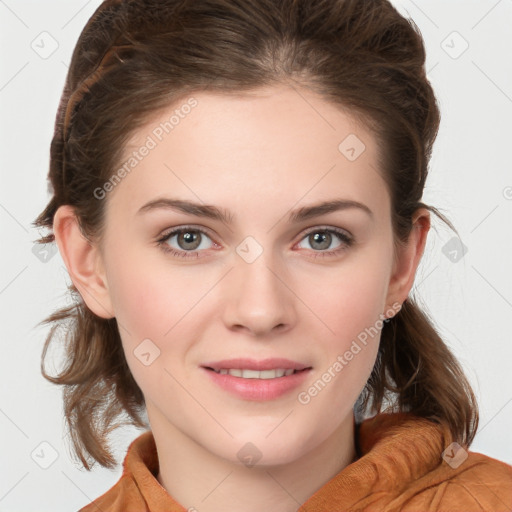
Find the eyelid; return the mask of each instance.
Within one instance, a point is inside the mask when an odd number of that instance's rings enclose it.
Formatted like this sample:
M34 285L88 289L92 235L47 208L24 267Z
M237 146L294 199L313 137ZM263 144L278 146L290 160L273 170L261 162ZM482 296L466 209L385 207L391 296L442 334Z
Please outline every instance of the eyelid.
M301 233L301 239L310 234L315 232L326 231L334 232L336 233L345 235L348 238L353 239L353 235L346 229L333 226L325 225L317 225L310 228L306 228L306 230Z
M190 224L185 224L183 225L179 225L167 228L160 233L157 237L158 240L168 238L172 234L176 234L176 232L183 231L187 230L187 229L200 232L205 234L209 236L210 238L214 239L215 237L210 229L202 226L198 226Z

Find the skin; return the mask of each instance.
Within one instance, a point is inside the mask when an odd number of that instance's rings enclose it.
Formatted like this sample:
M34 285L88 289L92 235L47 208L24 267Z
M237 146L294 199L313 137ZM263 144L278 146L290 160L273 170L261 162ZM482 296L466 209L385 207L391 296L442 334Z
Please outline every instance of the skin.
M430 228L429 211L417 210L408 243L394 251L390 196L378 169L377 145L371 133L349 116L308 89L297 89L283 85L258 90L242 96L208 93L194 94L198 104L103 200L107 202L104 238L88 243L81 234L71 206L60 207L53 222L56 240L70 275L89 308L102 318L116 317L129 367L143 392L160 462L159 481L180 504L205 512L232 510L292 512L354 459L353 407L371 372L377 354L380 331L306 404L298 402L298 393L311 387L350 347L359 334L393 312L408 297ZM200 367L205 362L236 357L256 358L285 357L312 367L303 386L271 401L243 400L214 385ZM228 209L236 218L232 225L163 208L137 213L146 202L164 197L184 199ZM184 258L171 255L155 242L169 228L187 225L204 229L198 257ZM363 202L373 213L372 217L359 208L342 209L294 224L286 218L291 209L340 198ZM169 118L177 106L173 105L135 133L125 156L140 147L160 122ZM328 228L341 228L356 240L350 247L334 234L326 249L306 235L314 227L321 235ZM337 147L350 134L355 134L367 148L352 162ZM147 367L133 353L145 338L159 348L160 355ZM248 235L253 237L263 252L250 264L235 251ZM236 454L249 441L261 452L261 458L254 467L246 467ZM183 253L188 248L174 236L165 243ZM321 258L321 253L342 248L337 254Z

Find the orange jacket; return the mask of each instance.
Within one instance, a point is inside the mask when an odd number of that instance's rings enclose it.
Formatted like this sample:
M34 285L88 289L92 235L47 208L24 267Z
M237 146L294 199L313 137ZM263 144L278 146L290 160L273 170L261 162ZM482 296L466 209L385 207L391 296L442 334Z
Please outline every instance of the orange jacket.
M320 487L296 512L331 512L358 511L389 512L393 511L416 512L438 511L447 512L512 512L512 466L478 453L467 452L451 444L452 440L447 428L408 414L390 414L382 413L361 423L356 429L356 444L360 457ZM153 434L149 430L137 438L128 449L121 478L110 490L79 512L186 512L185 508L173 499L155 478L158 473L158 459Z

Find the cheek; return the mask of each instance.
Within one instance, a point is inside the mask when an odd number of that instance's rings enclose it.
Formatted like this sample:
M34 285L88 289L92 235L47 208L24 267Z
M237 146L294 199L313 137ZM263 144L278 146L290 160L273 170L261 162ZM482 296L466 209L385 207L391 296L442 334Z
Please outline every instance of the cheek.
M204 308L210 308L213 300L211 291L218 279L217 274L201 272L198 268L173 266L161 258L153 260L141 250L140 256L135 252L122 259L113 252L111 261L115 262L109 269L109 285L115 313L127 361L137 382L143 379L145 383L139 384L143 391L154 384L158 387L160 379L170 379L165 372L157 372L157 368L175 368L178 361L183 365L186 361L187 355L196 340L201 338L201 330L205 324L203 320L206 314ZM151 364L151 373L147 374L143 354L159 355Z
M165 331L169 329L173 314L170 304L176 304L176 296L173 301L173 295L178 295L178 291L165 287L165 283L158 279L151 273L139 267L132 269L128 265L122 264L115 269L109 282L113 282L112 297L114 310L118 324L125 329L120 329L126 337L132 338L131 343L141 342L140 338L160 338Z
M190 286L190 281L184 273L161 264L149 264L142 255L131 254L130 258L120 259L110 268L109 283L114 309L127 362L133 376L146 397L159 396L162 389L168 388L172 381L165 369L171 369L173 361L181 361L187 350L188 344L194 337L190 322L193 305L199 300L198 294L201 290ZM112 262L116 261L114 252Z
M315 389L307 390L302 404L315 397L316 407L329 409L329 404L334 407L330 411L335 416L340 414L357 399L372 371L378 351L385 310L385 302L389 280L389 270L391 263L391 249L375 246L375 250L360 253L331 273L330 279L323 280L323 294L318 290L311 298L318 315L329 330L321 329L328 334L322 337L320 342L323 347L323 354L319 367Z
M313 293L309 292L308 302L313 305L315 311L329 330L333 342L343 349L343 344L355 337L366 328L373 326L385 309L385 302L389 280L386 262L373 263L365 257L332 271L326 279L322 280L323 286L318 288L319 280L315 280L317 285ZM309 285L313 284L312 280Z
M308 422L321 415L324 420L321 432L328 436L339 422L347 415L365 386L374 366L378 351L383 320L382 316L385 281L379 272L375 271L370 272L367 266L366 271L361 273L354 271L341 274L339 279L332 281L326 293L318 297L317 307L321 314L321 318L331 331L328 336L323 337L317 341L322 348L314 378L298 393L297 400L305 412Z
M125 328L125 333L134 338L135 343L139 337L162 339L182 317L186 316L193 306L206 291L206 284L198 278L192 282L190 273L167 264L161 257L143 250L124 251L122 241L116 247L111 249L107 271L109 287L116 318Z

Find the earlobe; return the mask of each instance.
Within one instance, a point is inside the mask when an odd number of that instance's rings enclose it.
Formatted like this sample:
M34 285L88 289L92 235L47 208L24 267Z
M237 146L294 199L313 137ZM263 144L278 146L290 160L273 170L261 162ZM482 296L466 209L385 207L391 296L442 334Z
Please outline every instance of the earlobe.
M53 224L53 230L56 242L71 279L87 306L93 313L102 318L114 318L114 314L111 300L104 271L100 252L98 247L84 236L73 209L70 205L62 205L55 214Z
M399 248L396 258L388 289L387 304L390 306L396 303L402 304L406 300L413 285L416 272L425 248L427 237L430 227L430 213L426 208L421 208L416 211L412 219L413 224L407 244Z

